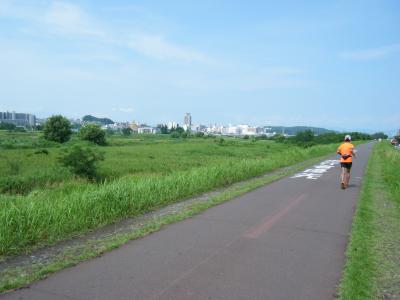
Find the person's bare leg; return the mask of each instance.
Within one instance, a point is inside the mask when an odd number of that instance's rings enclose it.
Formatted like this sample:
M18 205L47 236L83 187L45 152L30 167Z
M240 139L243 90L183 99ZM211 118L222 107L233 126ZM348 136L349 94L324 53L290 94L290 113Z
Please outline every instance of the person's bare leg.
M350 174L350 169L347 169L346 178L346 183L345 184L347 188L349 186Z
M342 167L341 178L341 188L343 189L345 188L346 176L346 172L347 174L346 168Z

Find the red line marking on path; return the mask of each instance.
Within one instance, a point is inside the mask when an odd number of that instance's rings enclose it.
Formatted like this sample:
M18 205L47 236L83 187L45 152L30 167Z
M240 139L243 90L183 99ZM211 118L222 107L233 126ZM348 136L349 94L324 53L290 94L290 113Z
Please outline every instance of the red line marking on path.
M297 205L304 199L306 195L305 194L301 194L301 195L291 200L284 208L277 212L272 215L265 217L261 223L254 227L249 229L243 236L247 238L251 238L253 239L258 238L258 237L266 232L280 220L287 215L290 210Z

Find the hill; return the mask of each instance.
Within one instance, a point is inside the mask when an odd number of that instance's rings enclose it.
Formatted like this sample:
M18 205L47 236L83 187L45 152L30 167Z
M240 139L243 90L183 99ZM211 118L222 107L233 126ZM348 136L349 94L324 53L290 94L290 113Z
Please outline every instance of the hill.
M334 132L333 130L329 130L324 128L315 127L303 126L294 126L290 127L280 126L264 126L266 132L271 132L281 133L289 135L295 135L299 132L310 130L315 134L318 135L326 133L330 133Z
M90 115L86 115L81 119L85 122L91 123L95 123L101 125L107 125L114 124L114 123L111 119L107 118L98 118Z

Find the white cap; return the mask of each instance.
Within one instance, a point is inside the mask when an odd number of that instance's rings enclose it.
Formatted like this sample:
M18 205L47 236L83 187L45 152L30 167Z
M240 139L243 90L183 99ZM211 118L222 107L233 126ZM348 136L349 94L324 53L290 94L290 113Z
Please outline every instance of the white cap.
M346 135L344 139L346 142L346 140L351 141L351 136L350 135Z

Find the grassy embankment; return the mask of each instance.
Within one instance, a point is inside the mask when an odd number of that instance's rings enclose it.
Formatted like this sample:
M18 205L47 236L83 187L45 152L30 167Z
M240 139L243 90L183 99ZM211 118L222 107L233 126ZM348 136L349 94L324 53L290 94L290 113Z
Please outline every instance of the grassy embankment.
M110 146L102 148L107 158L100 166L100 171L106 180L100 183L92 183L76 178L57 165L55 159L62 148L48 148L49 154L34 154L35 149L4 150L1 155L9 160L10 158L19 159L22 166L18 174L6 174L5 176L23 177L48 168L50 181L36 183L22 194L0 194L0 255L14 254L36 247L52 243L120 219L137 215L197 194L265 173L272 170L333 152L337 145L325 145L304 149L294 146L283 145L268 141L259 141L228 139L223 141L206 139L176 140L161 138L128 138L124 139L116 138L110 141ZM53 179L52 172L57 174Z
M393 299L400 296L400 166L400 150L394 148L385 142L375 144L364 178L362 190L353 224L351 236L347 251L347 261L339 290L339 298L344 300Z

